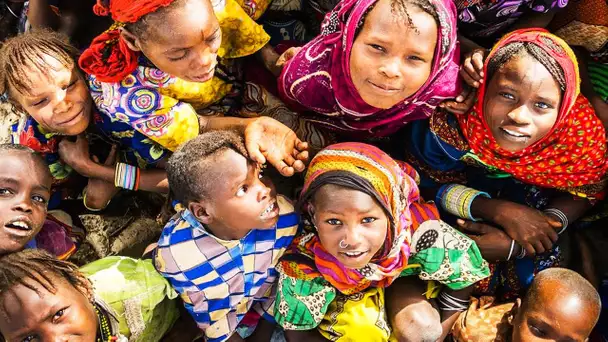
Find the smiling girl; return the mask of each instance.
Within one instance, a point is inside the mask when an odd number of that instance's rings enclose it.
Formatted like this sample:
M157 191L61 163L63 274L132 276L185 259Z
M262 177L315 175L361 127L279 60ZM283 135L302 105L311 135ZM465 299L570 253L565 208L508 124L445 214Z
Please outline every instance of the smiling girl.
M440 110L428 121L415 123L407 131L407 160L424 173L425 179L422 183L429 195L436 196L436 201L448 213L459 218L459 223L479 245L484 257L493 263L493 277L479 286L482 291L507 296L516 296L529 285L535 273L545 268L559 265L561 252L555 243L560 235L589 208L591 200L603 197L607 167L605 131L586 98L579 94L579 78L577 62L573 52L565 42L543 30L518 30L501 39L490 53L484 65L484 79L479 91L477 102L469 113L457 117Z
M455 8L452 1L434 0L346 0L339 3L335 9L327 15L322 27L322 34L306 45L285 64L279 82L279 89L282 99L307 111L306 116L310 121L343 134L360 138L381 137L392 134L411 121L429 117L434 109L443 99L455 97L458 92L459 85L457 77L459 52L456 36Z

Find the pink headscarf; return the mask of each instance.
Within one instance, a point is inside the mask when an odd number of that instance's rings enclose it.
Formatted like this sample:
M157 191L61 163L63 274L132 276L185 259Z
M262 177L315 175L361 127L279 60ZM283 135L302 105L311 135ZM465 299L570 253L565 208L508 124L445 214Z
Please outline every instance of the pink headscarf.
M430 117L436 106L445 99L454 98L460 91L458 76L460 56L456 33L456 9L452 0L429 0L436 9L439 19L438 39L431 72L427 81L416 93L390 109L380 109L369 105L361 98L352 82L350 71L350 56L357 28L363 17L377 0L343 0L326 16L322 26L322 33L302 48L285 66L279 80L279 91L283 99L289 103L296 103L315 113L309 119L314 122L350 135L365 137L378 137L390 135L411 121Z

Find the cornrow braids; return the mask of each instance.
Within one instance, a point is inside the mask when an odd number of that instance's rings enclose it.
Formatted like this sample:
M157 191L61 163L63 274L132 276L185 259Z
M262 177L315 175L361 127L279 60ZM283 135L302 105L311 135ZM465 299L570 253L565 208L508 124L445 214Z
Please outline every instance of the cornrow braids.
M64 67L70 69L75 66L78 54L78 50L71 45L65 35L48 30L35 30L7 39L2 45L0 49L0 94L8 92L22 93L31 94L32 85L27 75L28 71L33 69L42 73L48 78L53 67L44 61L45 56L50 56L55 59Z
M17 285L21 285L38 293L43 289L52 293L56 293L56 288L54 284L53 278L60 278L64 279L77 289L82 292L85 297L93 301L93 289L91 284L84 274L79 271L77 266L69 262L59 260L44 251L35 249L27 249L0 257L0 299ZM0 304L0 308L5 309Z
M135 22L133 23L126 23L124 28L141 40L145 41L146 40L153 36L151 31L155 30L162 26L163 18L166 14L174 9L184 5L187 0L176 0L172 2L172 3L165 7L160 7L155 11L145 15Z
M167 175L172 199L186 205L193 201L209 196L211 184L216 180L208 176L209 172L214 168L218 167L215 161L215 157L228 149L231 149L247 158L249 157L244 143L243 137L232 131L211 131L200 135L180 146L176 152L170 157L166 167Z
M411 19L406 7L408 4L415 6L419 8L433 17L438 27L440 26L440 21L439 16L435 7L429 0L390 0L391 12L399 18L405 18L407 22L407 25L417 30ZM356 30L355 37L359 34L368 15L373 9L377 3L377 2L368 8L362 17L360 22L359 22Z
M488 80L491 80L500 67L512 59L516 57L530 56L543 65L551 74L559 85L561 90L565 92L566 86L565 75L564 71L557 61L536 44L529 42L513 42L500 48L489 61L487 70L488 74ZM553 50L561 53L565 53L562 48L558 46L552 41L541 36L541 41Z

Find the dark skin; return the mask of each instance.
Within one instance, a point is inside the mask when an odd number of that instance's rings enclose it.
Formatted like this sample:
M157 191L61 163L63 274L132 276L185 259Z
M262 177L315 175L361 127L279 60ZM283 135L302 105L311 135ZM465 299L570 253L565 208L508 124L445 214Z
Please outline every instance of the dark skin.
M570 291L562 291L559 280L549 280L545 279L534 299L520 305L516 305L513 321L512 342L559 341L586 341L597 321L599 314L599 303L592 303L586 302Z
M212 195L207 198L188 203L189 209L199 221L217 237L224 240L238 240L244 237L253 229L272 229L277 223L279 216L279 208L276 195L276 191L271 181L263 176L261 169L258 165L231 149L227 149L214 157L216 167L204 176L218 181L213 182L208 192Z
M52 180L49 170L43 162L33 159L28 152L16 151L2 152L0 168L0 255L21 250L31 240L38 234L45 221ZM29 170L29 172L15 172L15 170Z
M98 319L91 300L84 295L86 291L77 289L63 278L53 277L54 293L48 291L38 284L32 281L38 290L37 292L22 285L16 285L1 298L3 309L6 315L6 319L0 320L0 331L7 341L65 341L96 342Z

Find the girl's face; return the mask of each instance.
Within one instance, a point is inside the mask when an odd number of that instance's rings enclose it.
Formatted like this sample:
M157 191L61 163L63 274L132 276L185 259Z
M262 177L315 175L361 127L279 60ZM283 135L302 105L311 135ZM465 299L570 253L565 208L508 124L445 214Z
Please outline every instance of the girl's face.
M356 38L353 45L350 58L350 71L353 83L361 98L368 104L377 108L386 109L391 108L417 92L426 82L431 72L438 35L437 24L431 15L412 5L405 5L412 24L407 24L407 19L404 14L392 13L390 0L379 0L375 6L366 18L362 29Z
M520 57L515 57L500 67L488 84L484 100L484 117L493 136L500 147L506 150L514 152L520 151L540 140L550 131L556 122L561 103L561 91L558 83L545 67L533 58L527 55Z
M84 78L75 65L70 68L66 68L56 58L47 55L43 56L44 64L48 65L48 77L34 68L30 68L27 72L28 78L31 83L31 94L23 93L16 94L11 92L10 95L22 109L34 118L46 131L63 135L75 136L85 131L89 124L91 116L92 100Z
M52 277L55 293L50 292L38 285L38 292L21 285L17 285L1 298L3 308L6 314L6 319L0 320L0 331L7 341L14 342L53 342L57 341L96 342L98 319L92 303L79 291L66 280L59 277Z
M317 229L320 240L325 249L346 267L354 269L359 269L367 265L374 256L384 245L389 225L388 218L383 209L374 198L360 191L329 184L321 187L315 194L310 208L314 223ZM344 240L341 247L340 242Z
M143 39L133 37L125 39L130 48L136 51L140 51L158 68L168 74L190 82L207 82L213 77L217 59L217 55L222 39L222 34L219 24L209 0L186 0L184 5L167 12L162 19L161 27L149 27L149 36Z

